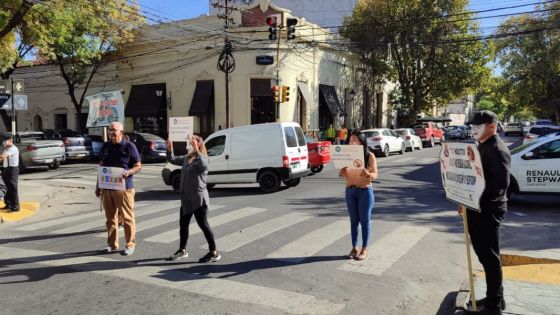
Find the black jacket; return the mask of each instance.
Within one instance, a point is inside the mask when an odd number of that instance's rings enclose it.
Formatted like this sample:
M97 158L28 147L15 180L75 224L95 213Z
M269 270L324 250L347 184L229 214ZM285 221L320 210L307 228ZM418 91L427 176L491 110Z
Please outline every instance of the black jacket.
M479 144L478 148L480 153L485 179L485 190L480 199L480 204L482 212L494 215L498 221L502 219L507 210L507 192L510 181L510 175L511 155L509 150L503 141L496 135Z

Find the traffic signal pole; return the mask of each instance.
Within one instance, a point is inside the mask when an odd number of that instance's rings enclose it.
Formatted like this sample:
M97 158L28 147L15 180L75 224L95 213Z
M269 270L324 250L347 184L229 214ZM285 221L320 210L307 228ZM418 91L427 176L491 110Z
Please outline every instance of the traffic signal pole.
M280 80L279 76L280 68L279 55L280 57L280 49L281 33L282 27L280 26L282 25L278 26L277 42L277 46L276 67L276 84L279 88L280 86ZM280 109L280 94L277 102L275 102L275 115L276 123L280 121L279 113Z

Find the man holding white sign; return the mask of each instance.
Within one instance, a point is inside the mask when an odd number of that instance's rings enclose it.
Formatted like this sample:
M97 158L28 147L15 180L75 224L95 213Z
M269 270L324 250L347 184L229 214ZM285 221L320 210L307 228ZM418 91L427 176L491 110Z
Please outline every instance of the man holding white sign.
M106 216L106 224L108 235L107 247L101 250L102 253L111 253L119 249L118 234L118 217L120 213L124 218L124 228L126 243L126 248L122 255L133 255L135 248L134 188L132 178L133 174L137 173L142 169L140 156L135 145L128 141L123 139L123 125L119 122L111 122L109 129L110 141L104 143L101 151L99 172L98 179L98 186L96 189L96 196L101 197Z

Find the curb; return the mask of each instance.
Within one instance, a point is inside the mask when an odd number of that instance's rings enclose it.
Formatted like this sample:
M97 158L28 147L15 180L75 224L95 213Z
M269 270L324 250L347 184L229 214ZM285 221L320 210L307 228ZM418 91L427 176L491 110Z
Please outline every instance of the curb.
M38 202L34 201L29 202L20 202L20 207L22 209L18 212L12 213L5 210L0 210L0 223L14 222L18 222L26 218L34 215L41 210L41 206L54 196L56 191L55 188L42 196ZM3 207L5 203L0 202L1 207Z

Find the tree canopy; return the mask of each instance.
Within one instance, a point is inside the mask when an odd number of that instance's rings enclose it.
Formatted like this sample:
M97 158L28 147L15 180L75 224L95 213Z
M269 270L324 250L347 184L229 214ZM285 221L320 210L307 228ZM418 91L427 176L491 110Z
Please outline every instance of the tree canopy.
M471 18L471 14L465 11L468 0L448 0L444 1L424 0L359 0L351 16L345 19L344 25L341 29L341 34L353 42L364 60L369 66L372 80L377 81L381 79L394 80L398 82L394 105L401 115L405 115L407 124L414 122L418 114L423 111L430 111L434 105L445 105L450 101L468 92L476 90L488 80L491 71L487 66L491 51L486 43L474 39L478 34L478 26Z

